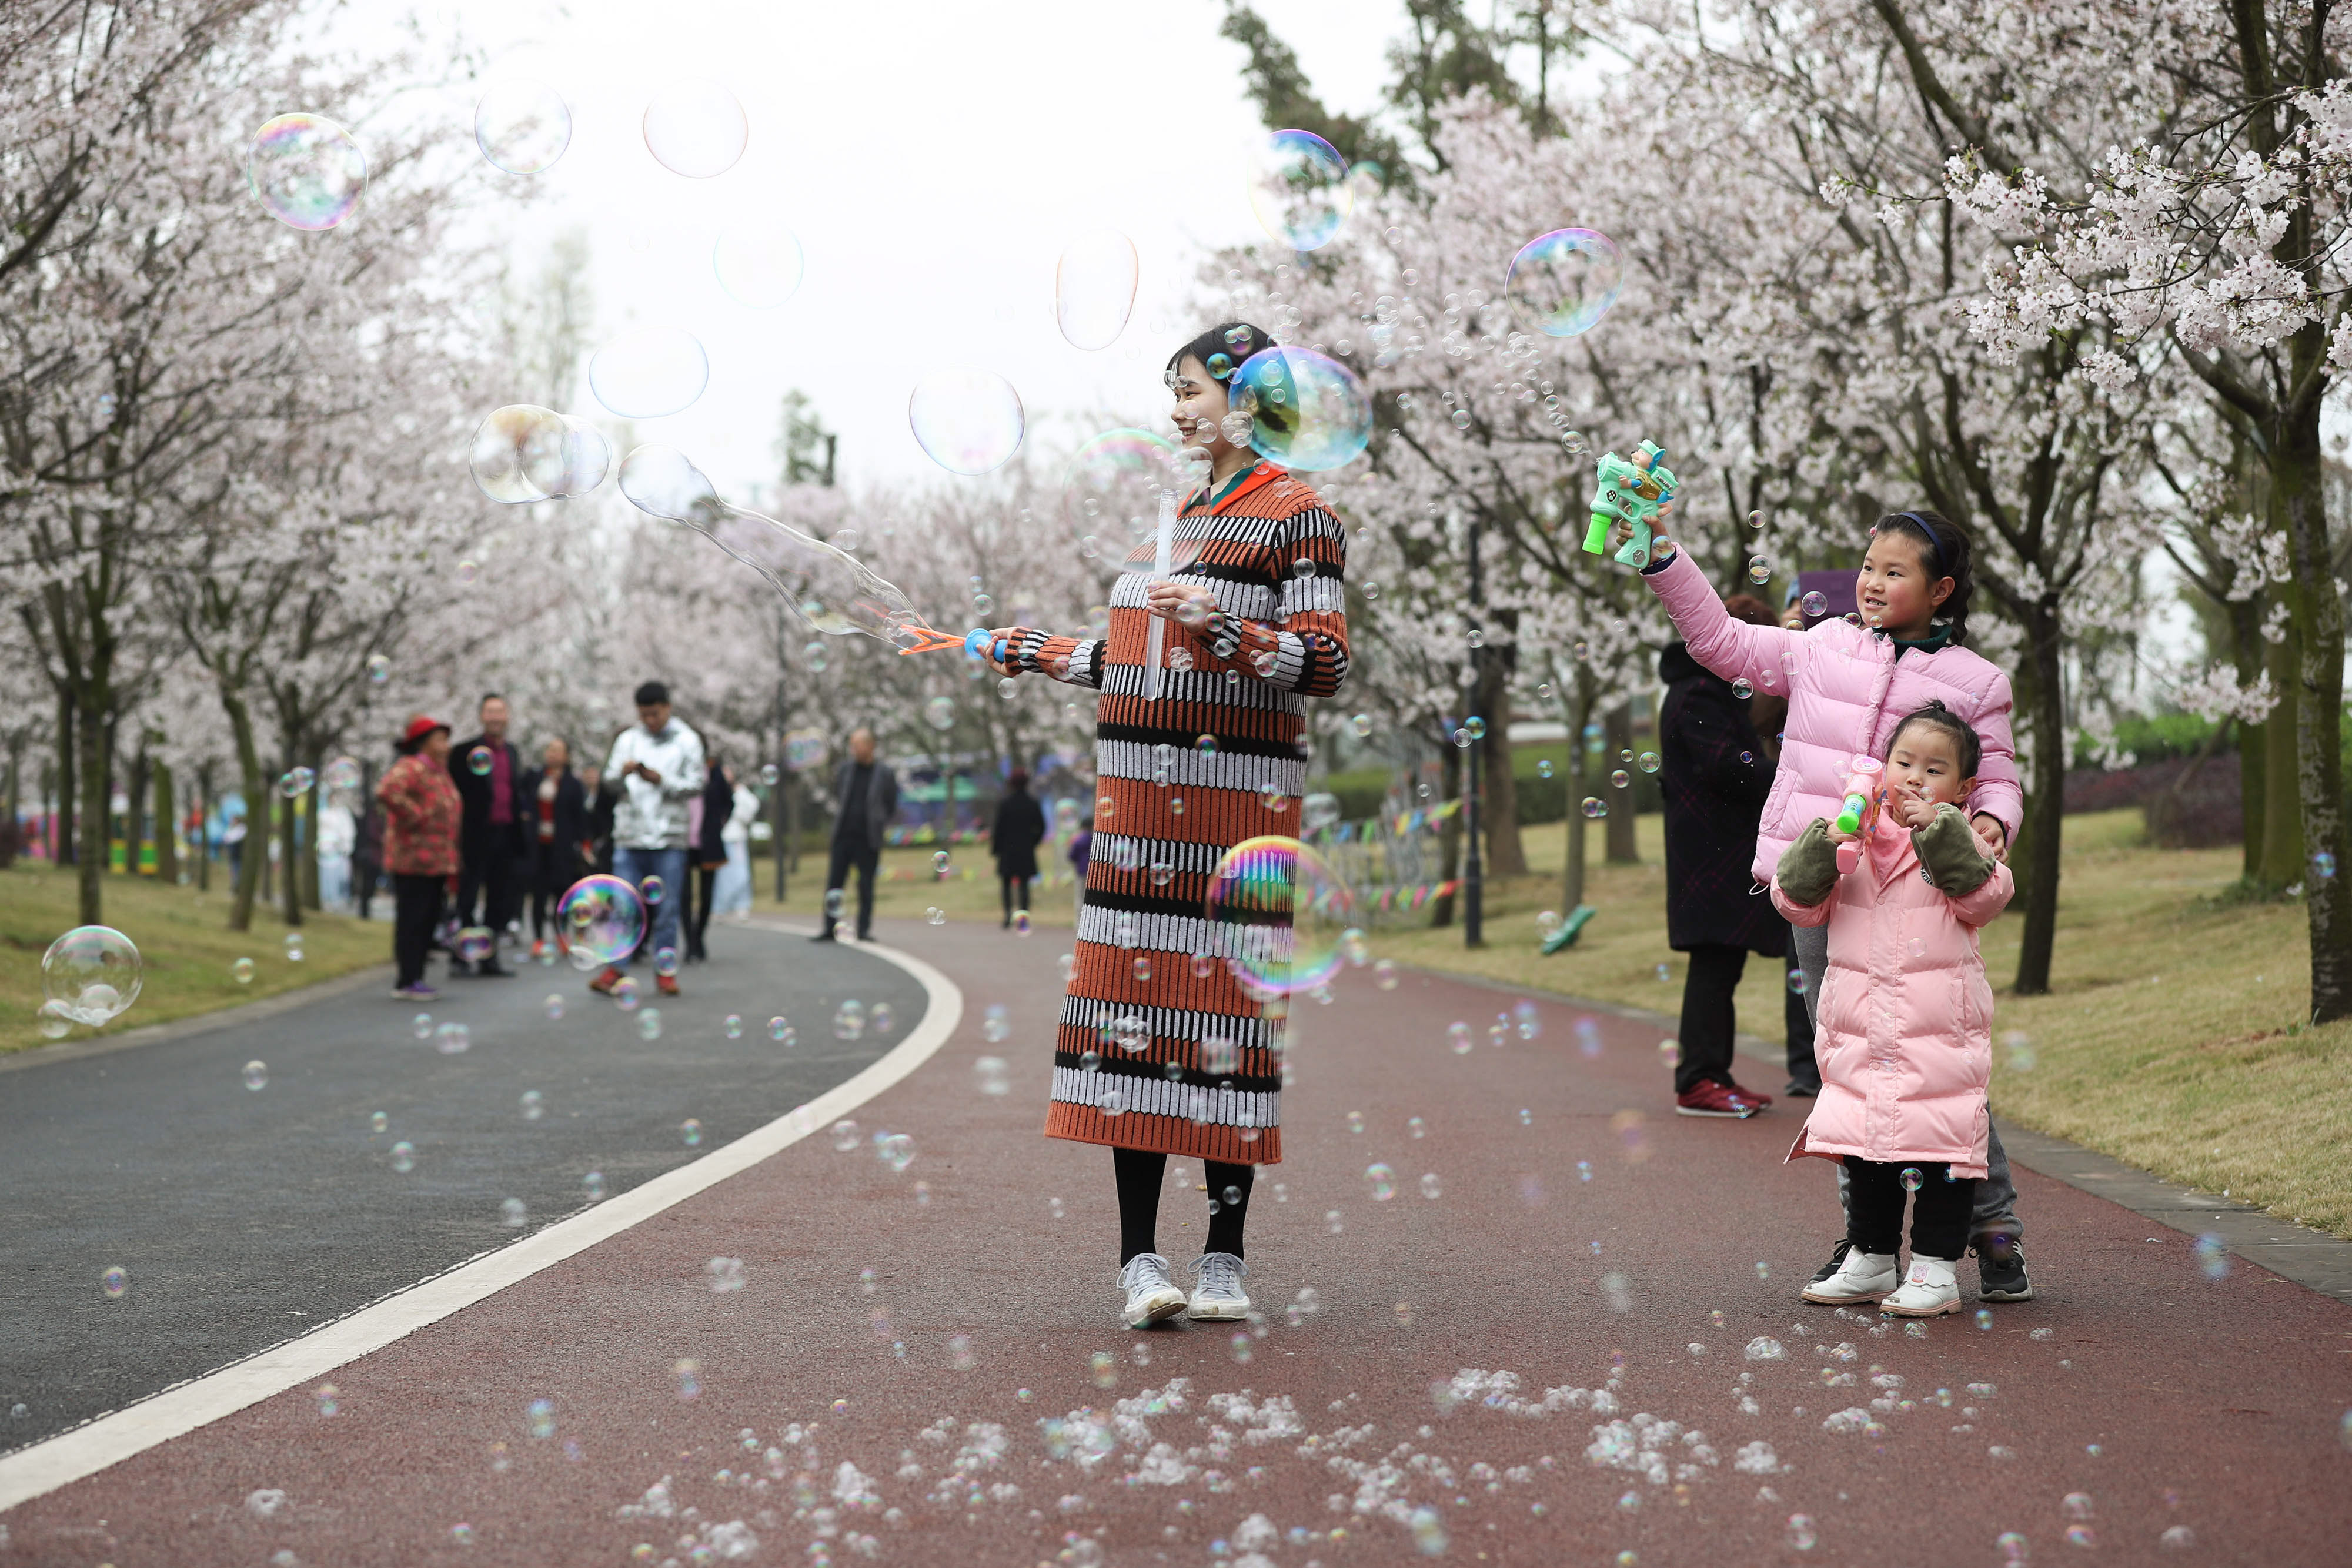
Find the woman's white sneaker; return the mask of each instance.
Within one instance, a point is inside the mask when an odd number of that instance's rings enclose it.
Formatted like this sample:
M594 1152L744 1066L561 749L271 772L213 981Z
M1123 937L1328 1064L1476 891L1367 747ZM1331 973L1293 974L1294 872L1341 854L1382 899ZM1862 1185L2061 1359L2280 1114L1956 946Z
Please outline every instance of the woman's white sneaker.
M1848 1250L1837 1270L1825 1279L1810 1284L1801 1292L1802 1301L1822 1304L1851 1304L1862 1301L1876 1301L1896 1291L1901 1283L1895 1254L1867 1254L1857 1249Z
M1247 1272L1246 1264L1237 1256L1225 1252L1209 1252L1195 1260L1191 1269L1199 1281L1190 1301L1189 1317L1196 1321L1239 1321L1246 1318L1252 1303L1243 1289L1240 1279Z
M1123 1320L1129 1327L1140 1328L1165 1320L1186 1310L1187 1295L1171 1280L1166 1257L1156 1253L1139 1254L1121 1268L1119 1278L1124 1295Z
M1961 1308L1956 1280L1956 1260L1915 1256L1902 1287L1879 1303L1881 1312L1897 1317L1922 1318L1958 1313Z

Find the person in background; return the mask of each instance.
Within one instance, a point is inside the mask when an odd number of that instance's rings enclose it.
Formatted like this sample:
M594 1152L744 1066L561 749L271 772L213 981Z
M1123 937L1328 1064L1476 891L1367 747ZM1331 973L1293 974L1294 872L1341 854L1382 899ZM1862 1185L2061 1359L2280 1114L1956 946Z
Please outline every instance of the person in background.
M708 957L704 938L712 912L716 881L728 858L723 834L732 814L735 795L730 776L716 758L709 760L695 830L692 880L696 898L688 913L688 961L699 963Z
M581 875L589 833L586 795L581 780L571 772L568 742L559 737L544 743L541 766L522 778L520 794L525 804L531 930L534 957L541 953L551 913L564 893Z
M522 806L517 788L524 774L519 751L507 738L510 713L505 700L495 692L482 697L478 710L480 734L448 747L449 769L465 806L461 847L463 858L455 915L459 927L486 926L494 934L489 953L476 966L453 956L450 974L505 977L512 974L499 962L499 940L520 915L522 874L529 852Z
M646 897L648 934L639 951L649 946L656 956L656 987L663 997L680 994L675 973L661 973L663 953L677 954L681 890L688 870L689 803L704 786L703 746L699 735L673 716L667 688L660 682L646 682L634 694L640 722L616 737L604 769L621 792L614 814L614 874L638 887ZM609 994L635 958L635 953L604 968L591 984L592 990Z
M1092 833L1095 819L1090 813L1080 816L1078 830L1074 833L1066 856L1075 872L1076 909L1082 917L1091 845Z
M356 824L350 807L339 795L325 799L319 807L316 826L320 896L323 907L339 908L350 903L352 886L352 853L356 840Z
M247 829L245 814L240 811L226 817L221 837L223 849L229 864L232 887L241 875L242 854Z
M875 879L887 831L898 805L898 786L893 770L877 757L875 737L870 728L860 727L849 737L850 754L838 771L835 781L836 817L833 832L822 930L810 939L832 942L844 902L842 892L853 866L859 875L856 935L859 940L870 940Z
M1680 1060L1675 1070L1676 1111L1683 1116L1747 1118L1770 1104L1770 1096L1743 1089L1731 1072L1736 1027L1735 997L1749 952L1781 960L1789 948L1789 923L1766 897L1749 895L1759 822L1772 785L1778 752L1767 747L1752 719L1749 698L1699 665L1685 644L1675 641L1660 656L1659 675L1667 687L1658 716L1667 874L1669 946L1689 955L1679 1030ZM1742 593L1724 601L1732 616L1759 626L1775 623L1769 605Z
M376 785L385 823L383 863L394 878L395 901L394 951L398 972L393 996L405 1000L430 1000L438 994L425 979L427 956L447 883L459 871L459 837L464 806L447 769L450 727L423 714L409 720L402 742L403 756Z
M583 848L583 867L581 874L611 874L614 862L614 825L619 797L617 788L604 779L601 767L593 762L582 768L581 779L587 808L586 840Z
M755 793L729 769L734 790L730 813L720 834L726 862L715 879L713 899L718 912L748 915L752 909L753 889L750 847L751 825L760 818L763 804Z
M1011 928L1016 907L1024 915L1028 912L1030 884L1038 875L1036 850L1045 834L1045 820L1037 801L1028 792L1029 774L1016 768L1007 778L1005 790L998 804L991 836L991 851L996 863L1003 910L1002 927Z
M356 916L363 922L372 918L371 907L383 867L385 818L381 805L370 792L357 823L352 857L352 892Z

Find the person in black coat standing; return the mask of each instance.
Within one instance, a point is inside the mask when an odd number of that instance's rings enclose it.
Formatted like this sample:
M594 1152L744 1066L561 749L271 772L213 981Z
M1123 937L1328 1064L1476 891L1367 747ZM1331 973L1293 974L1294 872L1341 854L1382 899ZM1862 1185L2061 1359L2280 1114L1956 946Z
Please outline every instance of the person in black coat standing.
M548 741L542 751L542 767L524 776L520 793L526 811L531 925L535 952L547 936L547 925L552 911L565 891L593 867L587 796L582 780L570 770L568 743L558 737Z
M1669 946L1689 956L1682 1008L1675 1084L1678 1114L1745 1118L1770 1104L1770 1096L1741 1088L1732 1074L1736 992L1750 952L1782 960L1788 951L1789 927L1765 894L1750 891L1758 826L1777 768L1779 719L1750 709L1779 699L1768 696L1742 698L1728 683L1706 672L1677 641L1660 655L1659 677L1667 685L1658 721L1667 876ZM1768 604L1738 594L1725 601L1732 614L1753 624L1777 623ZM1804 1054L1811 1064L1810 1030Z
M1029 884L1039 874L1035 851L1046 833L1041 805L1028 793L1029 774L1017 768L1010 774L997 809L991 836L992 852L997 864L1004 926L1012 926L1015 909L1025 915L1029 907Z
M485 695L478 708L481 732L450 747L448 768L463 804L458 899L455 915L460 926L484 925L494 933L490 954L471 970L453 957L450 973L507 977L512 974L499 964L496 936L520 919L523 881L528 862L527 810L519 789L525 773L519 752L507 738L509 716L507 702L496 693Z
M728 857L722 833L732 814L734 796L732 779L715 756L709 760L706 785L701 799L700 826L691 851L689 876L696 899L685 920L688 962L707 960L705 936L711 916L716 880Z
M845 901L841 893L853 868L859 875L856 932L860 940L870 940L875 879L888 825L897 812L900 790L893 769L878 758L872 730L860 726L849 737L850 754L837 772L835 787L836 810L827 876L823 928L811 940L833 942Z

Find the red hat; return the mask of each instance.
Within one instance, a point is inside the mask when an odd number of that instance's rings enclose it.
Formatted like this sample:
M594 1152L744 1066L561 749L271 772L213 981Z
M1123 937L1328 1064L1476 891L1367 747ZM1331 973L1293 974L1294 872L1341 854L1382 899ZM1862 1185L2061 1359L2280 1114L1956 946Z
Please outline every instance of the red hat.
M446 731L450 728L448 725L422 714L413 716L406 727L404 737L404 742L413 745L436 730Z

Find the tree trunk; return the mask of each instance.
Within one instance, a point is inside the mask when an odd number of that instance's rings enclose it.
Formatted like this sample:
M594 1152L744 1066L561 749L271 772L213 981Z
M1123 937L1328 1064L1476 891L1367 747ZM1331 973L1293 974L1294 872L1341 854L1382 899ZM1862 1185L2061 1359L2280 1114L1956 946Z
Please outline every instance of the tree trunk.
M320 893L318 835L320 808L324 800L323 786L315 785L307 797L307 828L299 862L301 907L310 911L320 911L322 907ZM310 758L315 779L323 773L323 756L314 751Z
M2063 685L2061 624L2056 601L2046 598L2031 607L2026 622L2026 658L2031 668L2026 716L2033 750L2020 848L2025 865L2013 873L2023 884L2025 921L2014 990L2018 995L2042 995L2049 991L2060 876L2065 768L2068 758Z
M1460 863L1461 841L1461 822L1459 810L1442 821L1438 861L1441 882L1454 877ZM1460 799L1463 775L1463 748L1448 744L1442 755L1443 798L1449 802ZM1454 918L1454 898L1451 893L1432 898L1430 925L1433 929L1451 926Z
M2311 951L2311 1022L2320 1023L2352 1015L2352 904L2337 869L2347 857L2340 747L2342 686L2346 641L2344 607L2337 591L2325 508L2319 401L2315 395L2302 400L2286 414L2273 450L2273 497L2284 500L2295 578L2300 652L2295 728L2303 847L2313 858L2294 873L2305 888ZM2315 384L2324 341L2318 326L2307 324L2291 340L2298 385Z
M57 864L74 863L79 858L77 833L79 769L76 709L69 694L61 688L58 696L57 751L58 762L51 840Z
M1606 862L1612 864L1639 864L1636 828L1630 790L1595 789L1592 792L1606 802L1609 809L1605 829ZM1630 702L1621 702L1603 713L1603 753L1595 772L1597 782L1622 766L1622 753L1631 748L1633 731Z
M80 925L102 925L102 876L109 863L110 781L105 749L107 728L104 719L105 681L92 674L82 681L76 736L81 799L76 854Z
M199 892L209 892L212 858L209 841L210 819L213 813L214 792L212 783L213 764L207 762L199 769L196 808L196 831L191 848L196 862L196 884Z
M234 895L228 919L228 929L243 932L251 929L252 913L267 856L268 821L262 773L249 708L243 698L222 687L223 710L229 720L236 747L246 808L246 833L237 860Z
M2302 684L2299 672L2299 640L2295 628L2303 614L2301 591L2294 584L2276 584L2273 588L2291 607L2285 640L2266 646L2269 672L2279 698L2263 727L2265 734L2263 835L2256 881L2273 893L2301 880L2304 853L2304 824L2299 798L2298 755Z
M1486 834L1486 862L1483 872L1488 879L1525 875L1528 869L1520 831L1510 737L1508 680L1499 658L1490 655L1483 664L1478 711L1486 716L1486 735L1478 744L1483 748L1482 797L1479 807L1481 824Z
M279 849L278 863L280 871L279 902L284 924L291 929L303 925L301 889L299 864L301 853L300 827L306 796L283 799L278 816L277 838Z
M179 879L176 806L172 771L167 764L158 761L152 765L152 808L155 825L156 851L156 879L161 885L175 886Z
M1591 679L1588 667L1579 664L1571 695L1565 703L1569 737L1566 785L1567 809L1565 814L1566 862L1561 915L1568 916L1585 903L1587 856L1586 821L1581 807L1586 783L1586 748L1582 733L1590 719L1593 698Z

